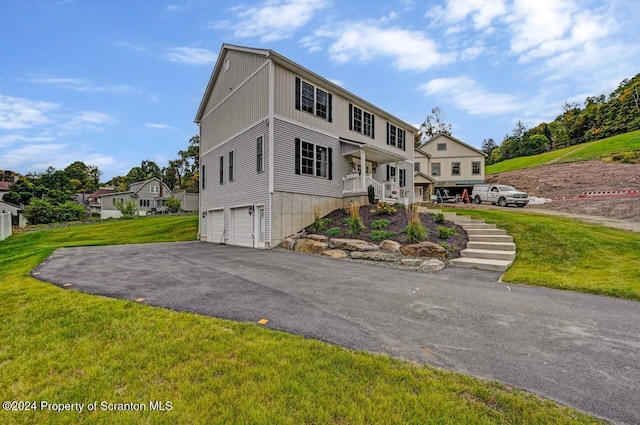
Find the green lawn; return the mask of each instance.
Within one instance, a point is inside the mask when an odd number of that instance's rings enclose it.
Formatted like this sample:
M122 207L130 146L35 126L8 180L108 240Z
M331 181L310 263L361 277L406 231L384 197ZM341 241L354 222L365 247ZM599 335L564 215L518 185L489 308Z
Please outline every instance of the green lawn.
M597 159L607 156L613 152L623 152L632 151L640 149L640 130L624 134L601 140L573 146L537 155L515 158L490 165L486 167L486 174L493 174L544 165L554 163L583 161Z
M464 210L448 209L471 217L484 219L488 223L495 223L513 237L517 248L516 260L503 276L503 281L556 288L636 300L640 299L640 234L582 222L570 219L547 215L505 210Z
M29 271L59 247L66 246L194 240L198 217L145 218L55 229L15 235L0 244L0 393L3 401L10 400L52 403L97 403L98 411L73 412L35 411L0 411L0 424L153 423L226 424L230 423L285 424L317 423L410 424L569 424L600 423L593 418L557 404L499 384L400 361L384 356L351 351L332 345L266 329L254 324L237 323L65 290L29 277ZM101 402L113 407L144 403L146 411L101 411ZM148 402L171 402L171 411L151 411Z

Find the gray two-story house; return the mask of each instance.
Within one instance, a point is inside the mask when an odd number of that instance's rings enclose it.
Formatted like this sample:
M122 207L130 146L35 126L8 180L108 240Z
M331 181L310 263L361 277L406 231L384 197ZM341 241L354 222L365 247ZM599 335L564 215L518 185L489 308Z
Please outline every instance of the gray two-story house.
M168 186L158 178L154 177L148 180L131 184L128 191L124 192L103 193L99 197L100 214L102 219L115 218L120 218L121 214L117 207L118 202L133 201L138 209L138 215L144 216L145 215L165 212L166 208L166 201L173 196L172 192Z
M354 202L367 203L367 187L373 186L377 200L408 203L413 202L413 146L416 129L411 125L271 50L248 48L224 44L218 58L195 119L200 128L200 216L199 237L206 241L259 248L269 248L277 245L287 236L299 231L314 221L314 210L323 215Z

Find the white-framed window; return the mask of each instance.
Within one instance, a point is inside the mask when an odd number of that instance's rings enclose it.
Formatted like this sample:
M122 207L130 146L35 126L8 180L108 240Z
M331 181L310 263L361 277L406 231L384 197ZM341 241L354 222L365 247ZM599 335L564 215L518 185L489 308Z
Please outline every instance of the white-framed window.
M256 168L258 173L263 172L264 170L264 152L263 137L261 136L257 138L256 147Z
M441 174L441 170L440 163L432 163L431 166L431 175L434 176L440 176Z
M374 138L375 136L375 116L369 112L352 104L349 104L349 126L350 130L360 133L369 137Z
M229 164L228 168L229 176L229 182L234 181L234 151L230 151L229 154Z
M454 176L459 176L460 174L460 162L452 162L451 174Z
M402 169L400 169L399 172L399 181L398 183L400 187L405 187L406 185L406 170Z
M445 143L438 143L437 146L437 151L446 151L447 149L447 144Z
M479 161L473 161L472 164L472 173L473 175L477 175L481 174L481 162Z
M230 68L230 58L226 58L224 64L224 72L226 73Z
M318 145L295 138L296 154L296 165L295 174L299 174L324 178L332 180L331 161L332 149L325 146Z
M148 199L140 199L139 202L139 206L142 207L149 207L150 205L150 200Z
M400 149L405 150L405 144L406 134L405 130L390 123L387 123L387 145L398 147Z
M296 109L307 112L327 121L332 122L332 94L318 87L313 84L296 77L295 82L295 89L296 93L295 104Z
M160 187L155 185L151 185L149 189L150 189L150 193L155 194L161 193L160 192Z
M414 172L419 172L420 170L420 164L419 162L415 162L414 165Z

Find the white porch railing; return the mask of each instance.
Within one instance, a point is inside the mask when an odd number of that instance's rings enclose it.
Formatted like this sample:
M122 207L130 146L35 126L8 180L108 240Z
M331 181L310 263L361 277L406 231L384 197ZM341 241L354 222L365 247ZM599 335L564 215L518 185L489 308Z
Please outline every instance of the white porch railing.
M375 198L379 200L388 202L390 201L406 203L406 190L393 181L389 181L382 183L375 180L368 174L365 178L365 192L370 185L374 187ZM361 183L361 175L353 173L355 174L350 174L343 178L343 194L359 193L363 193L363 187Z
M369 185L372 185L374 188L375 198L380 200L384 199L384 185L381 183L375 180L370 176L366 176L366 187L368 188Z
M349 174L343 178L343 193L355 193L362 192L361 176L358 174L352 173L354 174Z

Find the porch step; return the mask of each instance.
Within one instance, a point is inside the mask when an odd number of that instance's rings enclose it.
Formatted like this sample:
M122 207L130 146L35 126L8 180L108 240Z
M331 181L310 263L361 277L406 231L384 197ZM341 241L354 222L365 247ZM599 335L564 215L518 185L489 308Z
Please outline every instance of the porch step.
M468 223L462 222L464 223L455 223L462 227L466 230L490 229L496 229L496 225L494 224L489 224L481 222L482 223Z
M480 234L474 235L468 234L469 243L474 242L488 242L497 243L501 242L506 243L512 243L513 239L512 236L506 235L486 235Z
M483 229L465 229L468 235L485 235L483 236L490 235L506 235L506 230L502 229L494 228L487 228Z
M463 257L451 260L450 264L453 266L465 268L486 270L495 271L506 271L508 267L513 263L509 260L497 260L491 259L473 258Z
M470 240L467 244L467 249L479 249L501 251L514 251L515 253L516 247L515 243L510 242L488 242L472 241Z
M467 248L467 249L461 251L460 253L462 257L466 258L483 259L506 260L514 260L516 255L515 250L510 251L500 250L476 249L471 249Z

